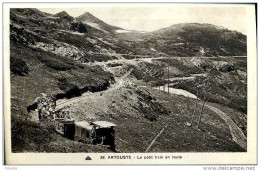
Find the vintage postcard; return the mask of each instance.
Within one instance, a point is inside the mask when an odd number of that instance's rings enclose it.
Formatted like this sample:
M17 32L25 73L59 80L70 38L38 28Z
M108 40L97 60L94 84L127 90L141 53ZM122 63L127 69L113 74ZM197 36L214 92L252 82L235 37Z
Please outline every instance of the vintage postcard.
M229 4L131 3L3 3L4 34L4 98L5 160L6 164L142 164L257 164L257 72L255 4Z

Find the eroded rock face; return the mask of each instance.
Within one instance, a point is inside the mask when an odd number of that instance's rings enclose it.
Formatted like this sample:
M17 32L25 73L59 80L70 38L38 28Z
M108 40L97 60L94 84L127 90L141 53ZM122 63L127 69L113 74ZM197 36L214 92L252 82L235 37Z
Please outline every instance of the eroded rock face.
M194 66L199 67L201 67L205 62L205 60L201 58L199 58L193 57L192 59L191 57L191 62L192 62Z
M35 44L31 45L30 46L34 48L38 48L55 54L58 55L65 57L73 58L75 60L79 60L84 56L84 52L81 51L76 47L75 46L64 43L53 44L49 44L42 42L36 42Z
M229 72L234 70L234 69L233 65L228 63L229 62L221 61L214 61L213 64L213 68L217 69L218 71L225 72Z
M210 62L205 60L206 59L196 58L192 58L191 61L196 67L199 67L205 69L213 69L223 72L230 72L234 70L236 69L234 68L233 64L227 63L229 62L221 61L214 61Z

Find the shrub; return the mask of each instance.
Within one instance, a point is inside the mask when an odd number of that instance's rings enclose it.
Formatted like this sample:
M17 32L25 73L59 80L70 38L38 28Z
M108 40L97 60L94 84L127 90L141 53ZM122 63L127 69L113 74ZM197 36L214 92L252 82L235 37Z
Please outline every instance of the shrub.
M83 59L84 62L95 62L93 61L102 62L108 62L106 61L117 59L115 56L111 56L108 54L87 54Z
M153 121L157 121L157 118L155 114L146 114L143 116L147 119L152 122Z
M35 123L27 120L16 119L12 118L12 123L11 121L12 127L11 142L12 148L12 152L17 153L15 152L32 151L44 151L50 147L49 144L53 138L54 132L52 127L50 126L43 126L40 124Z
M113 67L122 66L124 64L118 63L108 63L107 66L109 67Z
M83 33L87 32L87 30L85 26L82 22L72 22L70 28L75 31L77 31L81 33Z
M67 70L73 69L74 67L73 65L65 63L61 61L55 59L47 58L41 58L41 60L40 58L41 62L45 63L45 65L56 70L66 71Z
M79 48L83 48L87 51L93 48L94 46L90 42L86 41L85 37L80 35L71 34L67 33L63 33L61 34L54 34L53 37L55 39L62 42L66 42L68 44L75 46Z
M10 67L11 71L13 74L23 76L28 74L29 70L29 69L25 61L20 58L15 58L11 56L10 61Z
M66 64L74 66L73 67L73 68L80 67L78 68L84 69L85 67L85 65L78 62L74 61L71 59L66 59L65 61L64 59L65 57L61 60L64 60L64 62L66 62ZM68 61L66 61L66 60L67 60Z
M66 97L70 98L73 97L80 96L81 94L80 88L75 84L73 83L68 82L66 78L59 78L58 80L58 84L59 88L65 92L66 93Z

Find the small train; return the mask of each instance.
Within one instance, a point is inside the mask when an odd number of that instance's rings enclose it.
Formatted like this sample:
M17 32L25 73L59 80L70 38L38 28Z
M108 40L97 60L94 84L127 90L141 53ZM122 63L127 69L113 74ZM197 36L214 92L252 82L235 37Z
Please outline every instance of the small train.
M98 144L108 146L111 150L115 151L115 132L114 127L118 126L113 123L105 121L86 122L86 121L75 122L75 121L68 113L64 115L61 116L63 117L57 117L58 115L54 113L53 115L45 116L42 117L41 121L45 120L44 121L49 123L55 127L55 131L61 135L67 138L72 140L89 144L97 145Z
M115 132L114 128L116 125L112 123L105 121L86 122L86 121L75 122L74 118L70 115L69 111L55 110L56 106L56 101L54 97L46 95L47 94L42 93L42 96L37 98L36 99L38 115L40 121L54 126L56 132L69 139L90 144L95 144L106 145L110 147L115 152Z

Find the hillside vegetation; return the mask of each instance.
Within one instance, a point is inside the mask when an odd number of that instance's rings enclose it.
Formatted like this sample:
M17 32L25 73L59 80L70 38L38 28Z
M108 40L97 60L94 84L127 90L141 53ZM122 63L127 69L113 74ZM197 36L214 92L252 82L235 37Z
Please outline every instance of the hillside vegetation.
M175 25L152 32L131 31L108 24L87 12L76 18L63 11L53 15L42 12L35 8L10 9L10 53L11 89L11 106L12 148L13 152L112 152L103 146L97 146L71 141L56 133L51 125L37 122L34 110L36 106L35 99L43 93L56 97L58 103L66 102L61 110L68 110L76 121L86 121L101 120L110 121L116 124L116 147L118 152L144 152L158 132L165 127L164 131L153 145L149 152L181 152L246 151L246 148L235 141L230 130L230 126L214 109L220 110L234 122L233 126L247 135L247 68L246 57L224 58L218 56L246 56L246 36L238 32L208 24L188 23ZM208 107L204 109L199 130L194 126L189 126L196 103L195 99L188 98L181 95L169 94L154 89L150 86L161 86L167 83L168 75L171 83L171 87L185 90L197 95L197 87L207 83L206 103ZM199 99L204 98L201 89L198 94ZM199 121L197 111L195 122ZM201 107L201 100L197 106ZM244 145L247 140L243 139Z
M147 39L152 42L151 43L155 42L154 47L160 51L166 52L167 54L179 56L245 56L247 48L246 43L246 36L238 32L229 30L222 27L219 27L209 24L187 23L185 24L177 24L167 28L161 29L157 31L153 32L155 36L155 39L151 38Z

